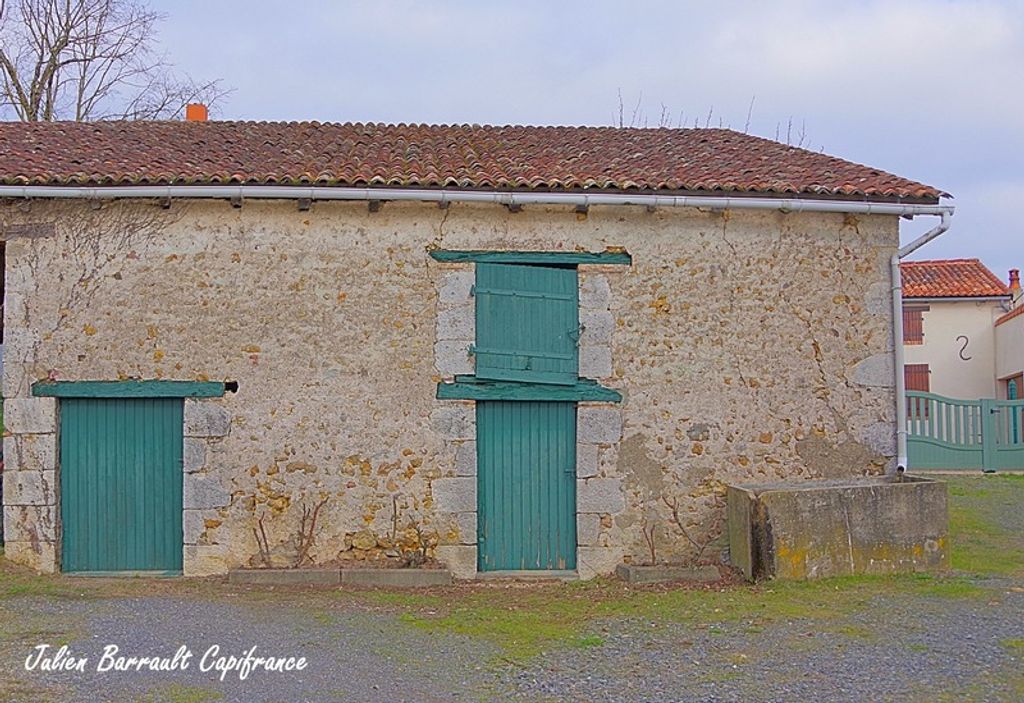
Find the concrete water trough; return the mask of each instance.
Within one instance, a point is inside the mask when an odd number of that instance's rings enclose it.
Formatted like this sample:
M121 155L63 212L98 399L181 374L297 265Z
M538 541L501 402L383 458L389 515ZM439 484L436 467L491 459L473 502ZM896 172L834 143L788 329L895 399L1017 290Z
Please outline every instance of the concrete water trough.
M949 567L947 487L943 481L913 476L890 476L827 480L812 480L728 486L727 503L731 562L750 580L765 578L800 579L862 574L884 574L942 570Z

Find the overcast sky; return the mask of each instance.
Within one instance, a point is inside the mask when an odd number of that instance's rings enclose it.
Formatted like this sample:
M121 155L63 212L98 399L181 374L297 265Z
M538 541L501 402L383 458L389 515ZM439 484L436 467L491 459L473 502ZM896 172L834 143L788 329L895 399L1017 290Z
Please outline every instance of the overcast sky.
M674 123L710 122L743 130L752 98L750 133L784 140L792 117L792 142L803 132L808 147L922 181L952 193L957 210L950 233L924 249L918 258L979 257L1003 279L1009 267L1024 266L1024 0L977 1L903 0L840 3L794 0L719 2L440 2L319 2L160 0L152 3L168 15L161 29L162 43L178 66L199 78L220 78L235 91L219 110L223 119L605 125L617 120L619 90L623 96L627 123L639 98L648 124L657 125L664 104ZM931 217L904 226L904 239L933 225Z

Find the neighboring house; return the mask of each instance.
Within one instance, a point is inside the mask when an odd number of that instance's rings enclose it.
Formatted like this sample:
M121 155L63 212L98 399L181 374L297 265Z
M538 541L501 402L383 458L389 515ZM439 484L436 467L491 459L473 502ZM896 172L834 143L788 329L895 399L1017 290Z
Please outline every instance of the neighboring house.
M1014 307L1011 311L999 317L995 323L996 358L995 365L995 373L997 381L997 399L1024 399L1024 298L1019 277L1019 270L1011 270L1010 286Z
M1006 310L1012 299L1008 287L976 258L902 262L901 269L903 284L903 337L905 361L904 370L907 390L929 392L952 398L971 400L995 397L997 390L995 369L996 359L996 334L994 323Z
M42 570L222 573L233 567L435 558L461 575L523 569L608 574L622 561L644 561L655 543L657 560L717 558L725 519L724 484L872 474L894 468L895 429L890 258L899 246L899 217L939 213L942 191L867 167L728 130L494 127L287 123L105 123L0 124L0 234L7 244L4 514L7 558Z

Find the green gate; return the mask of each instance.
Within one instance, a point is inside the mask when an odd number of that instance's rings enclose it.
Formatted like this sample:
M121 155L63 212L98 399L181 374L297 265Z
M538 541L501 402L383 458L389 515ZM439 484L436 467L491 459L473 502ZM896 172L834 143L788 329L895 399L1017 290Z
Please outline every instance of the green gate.
M1016 470L1024 470L1024 400L1003 400L983 399L976 401L965 401L922 392L912 391L907 393L908 429L908 459L911 469Z
M115 572L134 571L181 572L183 547L182 520L183 399L179 398L63 398L60 403L60 467L62 538L62 567L65 572Z
M572 402L482 401L476 403L478 464L478 567L480 571L525 570L572 570L576 568L576 456L576 404Z

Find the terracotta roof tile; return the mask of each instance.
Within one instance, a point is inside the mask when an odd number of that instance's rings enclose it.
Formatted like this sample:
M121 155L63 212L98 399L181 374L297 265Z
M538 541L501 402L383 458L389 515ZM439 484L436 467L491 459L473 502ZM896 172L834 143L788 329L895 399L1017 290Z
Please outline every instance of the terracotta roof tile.
M1009 290L1005 284L977 259L949 259L945 260L914 261L901 263L904 298L992 297L1009 295Z
M238 122L166 122L0 123L0 183L11 185L253 184L308 184L329 186L436 187L483 189L588 189L754 193L906 199L934 202L945 192L873 168L726 129L651 129L592 127L455 126Z

